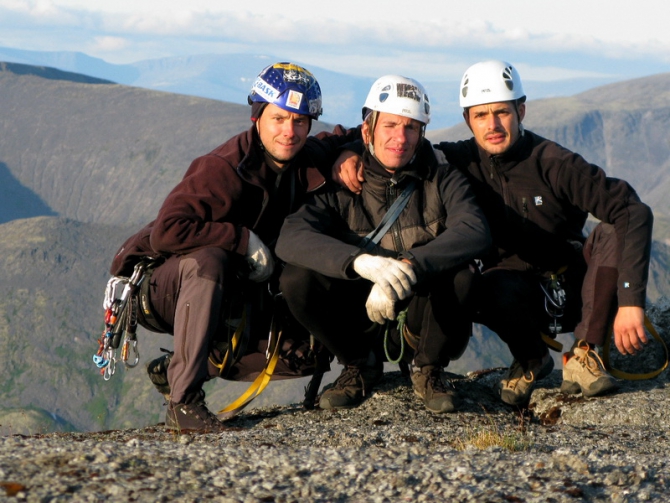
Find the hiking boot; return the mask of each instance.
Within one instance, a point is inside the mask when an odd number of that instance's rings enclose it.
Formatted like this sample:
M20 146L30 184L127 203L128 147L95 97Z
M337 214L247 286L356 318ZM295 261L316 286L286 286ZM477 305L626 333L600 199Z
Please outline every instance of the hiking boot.
M458 400L458 395L453 385L449 382L445 383L442 379L442 372L441 368L427 365L413 371L411 375L411 378L415 394L421 398L429 411L436 413L445 413L455 411Z
M170 400L170 387L168 382L167 373L168 367L172 358L173 352L166 352L165 354L151 361L145 366L150 379L154 386L165 398L168 403Z
M498 384L498 392L502 401L510 405L517 406L527 404L530 398L532 392L536 385L537 381L549 375L553 369L554 363L548 351L542 359L530 360L528 363L528 368L524 370L520 362L515 359L504 378Z
M574 394L581 392L587 397L602 395L618 389L618 385L614 377L608 374L599 355L586 341L578 340L573 347L571 351L563 354L563 382L560 390L565 393Z
M366 397L370 396L374 386L380 381L383 375L383 364L380 360L378 363L372 366L365 365L361 367L357 366L349 365L345 367L340 375L334 383L333 387L323 392L319 401L319 407L322 409L331 409L350 408L358 406Z
M205 392L201 390L196 400L188 404L182 403L179 404L169 401L166 415L165 427L169 429L180 431L190 430L205 433L216 433L229 430L208 408L204 400Z

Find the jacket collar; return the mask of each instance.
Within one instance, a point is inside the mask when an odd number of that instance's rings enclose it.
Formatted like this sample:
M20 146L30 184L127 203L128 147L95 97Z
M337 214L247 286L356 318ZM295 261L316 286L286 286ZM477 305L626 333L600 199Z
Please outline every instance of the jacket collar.
M526 129L523 134L505 153L494 155L489 154L477 144L477 149L483 164L489 168L494 162L498 170L503 171L507 171L511 169L521 161L529 157L532 151L533 138L533 134Z

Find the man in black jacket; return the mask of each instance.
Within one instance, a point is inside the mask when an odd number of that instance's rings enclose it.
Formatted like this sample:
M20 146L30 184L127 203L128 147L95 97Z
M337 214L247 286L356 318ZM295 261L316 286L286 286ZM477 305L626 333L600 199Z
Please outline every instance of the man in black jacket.
M466 175L489 222L494 246L493 252L481 257L482 273L474 295L477 320L494 330L508 345L514 359L509 371L499 384L498 390L503 401L516 406L527 402L537 381L549 373L554 365L541 336L573 331L577 342L563 356L563 392L596 396L616 389L617 383L605 370L596 348L604 344L609 327L613 325L615 345L622 354L634 354L647 340L644 330L644 312L653 220L651 211L625 181L607 177L604 171L576 154L523 128L526 98L518 72L506 61L486 61L474 65L466 71L461 82L460 103L464 110L463 117L475 136L467 141L439 143L436 147L446 155L448 161ZM353 191L359 190L360 181L352 164L340 175ZM582 230L589 213L601 221L585 240Z
M393 341L394 357L411 360L413 389L430 411L441 413L456 410L457 393L442 377L442 368L464 351L471 332L471 319L463 313L474 273L467 264L491 245L488 227L463 175L437 159L434 150L422 136L429 121L429 103L424 88L416 81L395 75L381 77L373 86L363 108L362 136L367 148L363 156L366 178L359 195L334 185L315 193L300 210L286 219L277 242L276 254L287 263L280 280L281 289L294 316L338 358L344 369L332 388L323 393L319 405L325 409L357 406L382 376L382 362L372 349L384 324ZM394 203L405 198L407 202L397 210ZM377 240L369 234L377 229Z

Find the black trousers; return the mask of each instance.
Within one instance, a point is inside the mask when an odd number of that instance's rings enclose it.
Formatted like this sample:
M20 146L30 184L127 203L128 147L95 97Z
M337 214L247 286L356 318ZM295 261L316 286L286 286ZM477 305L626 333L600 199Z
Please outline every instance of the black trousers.
M308 330L344 365L357 363L366 360L370 352L378 347L379 337L384 327L370 321L367 315L365 304L373 283L363 279L345 280L328 277L308 269L287 265L280 279L280 288L294 317ZM445 367L452 359L458 358L464 351L472 331L471 319L465 307L468 302L474 274L468 267L434 278L430 283L416 290L415 295L405 304L408 308L407 327L414 334L419 336L419 343L413 355L415 366L434 365Z
M549 326L552 320L545 308L545 296L540 286L543 276L533 272L494 268L486 271L476 278L471 298L475 321L483 324L496 333L508 346L514 358L524 364L529 360L541 358L547 350L540 333L549 333ZM561 326L560 334L574 331L576 337L593 344L602 345L616 313L617 307L616 295L618 272L617 266L618 262L615 231L611 225L600 223L591 233L584 247L583 260L575 260L565 269L563 286L566 291L566 309L558 320Z

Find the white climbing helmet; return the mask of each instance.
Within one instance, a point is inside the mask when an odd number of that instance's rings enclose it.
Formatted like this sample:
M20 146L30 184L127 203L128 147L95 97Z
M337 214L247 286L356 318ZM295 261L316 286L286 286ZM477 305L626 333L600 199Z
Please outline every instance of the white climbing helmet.
M428 96L423 86L416 80L397 75L386 75L374 82L365 101L362 111L364 121L370 111L384 112L414 119L426 125L430 122L430 105Z
M490 103L513 101L526 98L519 74L511 64L503 61L492 60L475 64L467 69L462 79L460 87L460 107L465 108Z

